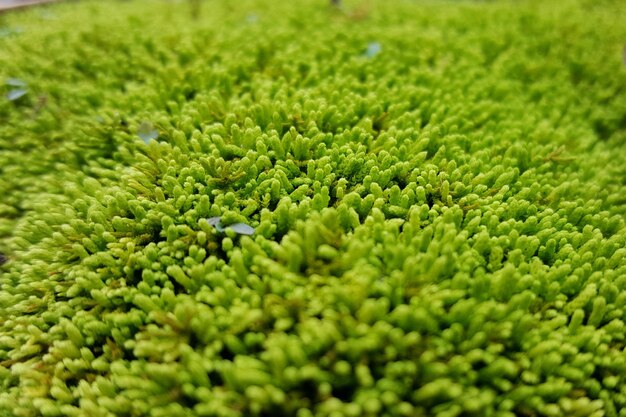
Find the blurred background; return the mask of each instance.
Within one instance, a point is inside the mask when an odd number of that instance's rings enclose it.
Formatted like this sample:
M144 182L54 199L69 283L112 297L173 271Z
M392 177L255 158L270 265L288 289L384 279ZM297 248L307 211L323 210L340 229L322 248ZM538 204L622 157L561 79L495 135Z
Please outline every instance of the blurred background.
M6 10L30 5L39 3L43 3L52 1L54 0L0 0L0 10Z

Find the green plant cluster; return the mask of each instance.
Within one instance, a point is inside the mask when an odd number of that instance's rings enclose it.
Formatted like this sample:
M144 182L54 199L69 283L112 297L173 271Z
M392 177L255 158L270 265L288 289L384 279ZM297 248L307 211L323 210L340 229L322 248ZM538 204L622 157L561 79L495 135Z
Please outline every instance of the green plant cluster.
M0 17L0 123L0 416L104 416L489 417L626 417L626 71L621 55L626 36L621 2L584 0L485 2L416 1L324 2L219 1L185 2L100 0L58 5Z

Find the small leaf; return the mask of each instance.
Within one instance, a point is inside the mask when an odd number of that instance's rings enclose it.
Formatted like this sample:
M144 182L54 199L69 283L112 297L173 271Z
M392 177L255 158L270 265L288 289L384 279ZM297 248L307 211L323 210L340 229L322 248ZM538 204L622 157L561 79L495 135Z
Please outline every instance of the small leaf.
M7 86L18 87L27 87L27 83L22 80L15 78L8 78L5 82L5 83Z
M251 13L246 16L246 22L249 24L255 24L258 22L259 18L255 13Z
M56 16L52 13L47 10L42 10L40 14L40 18L43 20L48 20L48 21L57 19L56 18Z
M221 217L212 217L207 219L206 218L207 223L215 228L218 232L222 232L225 230L221 223Z
M143 121L139 127L137 134L146 144L150 142L150 140L159 138L158 132L153 126L150 122Z
M213 217L206 219L207 223L212 226L217 226L215 225L220 224L221 217L217 216L219 217Z
M367 47L365 54L366 57L371 58L375 56L381 52L382 51L382 47L380 43L378 42L370 42Z
M8 92L6 96L9 101L13 101L17 100L27 94L27 90L25 89L13 89Z
M251 226L248 225L244 223L236 223L230 226L229 226L232 230L239 234L246 235L250 235L254 234L255 229Z
M0 38L4 38L19 34L23 32L24 31L20 28L0 28Z

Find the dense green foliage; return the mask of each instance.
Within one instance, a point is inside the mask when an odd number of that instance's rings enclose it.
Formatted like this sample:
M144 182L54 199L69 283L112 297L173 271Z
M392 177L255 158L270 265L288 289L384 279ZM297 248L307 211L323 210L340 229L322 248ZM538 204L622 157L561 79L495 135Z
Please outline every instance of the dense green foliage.
M0 99L0 250L9 260L0 267L0 416L356 416L523 416L626 416L626 73L621 55L626 36L621 2L581 0L494 2L376 1L333 8L325 1L204 1L194 9L184 2L102 0L61 5L0 16Z

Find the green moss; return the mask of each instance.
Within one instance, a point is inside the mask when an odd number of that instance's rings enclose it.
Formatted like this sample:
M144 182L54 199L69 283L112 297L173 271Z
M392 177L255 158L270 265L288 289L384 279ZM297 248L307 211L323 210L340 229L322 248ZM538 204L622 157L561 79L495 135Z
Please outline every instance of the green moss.
M374 1L362 5L347 1L339 9L323 1L176 2L106 0L70 3L0 17L0 94L0 251L9 260L0 267L0 415L31 416L451 416L626 416L625 316L626 310L626 72L621 54L626 37L619 1L500 2Z

